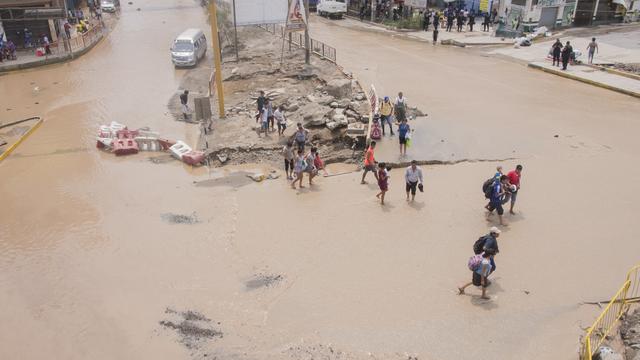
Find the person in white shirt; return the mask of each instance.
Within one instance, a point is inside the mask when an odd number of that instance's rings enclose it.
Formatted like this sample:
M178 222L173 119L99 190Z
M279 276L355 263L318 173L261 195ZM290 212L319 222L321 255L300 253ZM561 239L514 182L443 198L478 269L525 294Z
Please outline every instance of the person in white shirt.
M411 165L407 168L405 173L406 189L407 201L409 201L409 196L411 192L411 201L414 201L416 193L416 188L419 187L421 192L423 191L423 176L422 169L417 166L416 160L412 160Z
M278 129L278 135L280 136L284 135L284 131L286 130L286 119L284 115L284 108L281 104L275 111L273 115L276 121Z
M398 95L395 100L394 105L394 115L398 123L400 122L404 119L406 119L406 109L407 105L406 102L406 98L404 97L402 92L399 92Z

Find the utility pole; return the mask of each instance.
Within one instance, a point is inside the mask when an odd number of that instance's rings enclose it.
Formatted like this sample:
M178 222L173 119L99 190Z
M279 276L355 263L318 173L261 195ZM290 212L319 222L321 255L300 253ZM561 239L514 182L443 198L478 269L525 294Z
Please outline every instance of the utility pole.
M238 41L237 30L237 26L236 7L236 2L237 1L233 0L233 10L234 22L234 26L235 48L236 62L239 62L238 45L239 47Z
M310 43L309 26L310 21L309 16L310 12L309 11L309 0L304 0L306 18L305 35L305 64L309 65L310 63L311 45ZM298 0L294 0L292 1L296 1Z
M209 10L211 30L212 47L214 53L215 75L216 86L218 95L219 115L220 119L225 117L224 106L224 96L222 83L221 64L221 50L219 42L218 29L217 23L216 0L209 0Z
M370 18L371 22L375 22L376 5L376 1L378 0L370 0L371 2L371 11Z

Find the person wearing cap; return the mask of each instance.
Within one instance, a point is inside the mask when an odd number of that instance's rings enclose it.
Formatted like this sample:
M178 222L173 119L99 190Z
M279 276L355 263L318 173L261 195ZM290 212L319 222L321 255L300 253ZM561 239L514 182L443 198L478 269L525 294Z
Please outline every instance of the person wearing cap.
M491 268L490 273L494 272L496 268L495 257L499 252L499 249L497 239L500 236L501 232L498 228L494 226L489 229L489 234L485 236L485 239L483 247L483 252L490 254L490 260Z
M422 192L423 180L423 176L422 169L417 166L416 160L412 160L411 165L407 168L405 173L406 189L407 201L409 201L409 195L411 192L411 201L414 201L416 193L416 188L419 186Z
M380 106L380 111L381 121L383 136L385 135L385 124L388 124L390 131L391 136L395 135L394 134L392 125L393 107L388 96L385 96Z

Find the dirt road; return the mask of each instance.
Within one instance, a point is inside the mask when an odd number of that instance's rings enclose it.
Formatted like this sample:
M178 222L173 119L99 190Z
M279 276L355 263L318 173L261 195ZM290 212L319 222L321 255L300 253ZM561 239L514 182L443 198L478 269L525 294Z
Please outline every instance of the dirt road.
M177 90L185 70L174 70L167 53L171 39L187 26L207 27L200 6L188 0L142 0L125 7L115 30L89 54L71 63L0 77L1 117L45 116L48 121L1 166L0 213L0 313L0 358L42 359L193 359L216 358L259 359L408 359L494 359L575 358L580 330L592 320L597 309L577 306L580 301L607 298L618 287L626 270L639 259L638 224L640 173L636 167L639 102L631 98L528 70L519 65L469 52L359 32L314 19L314 36L337 47L339 62L367 83L374 82L382 94L403 90L410 101L430 114L416 129L417 136L446 139L409 152L414 158L518 158L502 164L508 169L521 161L525 166L517 216L511 217L500 239L501 251L488 303L476 296L457 296L454 289L471 275L465 266L474 240L491 225L484 220L480 187L497 163L464 162L457 165L425 167L426 188L413 205L404 202L402 171L393 169L387 207L375 202L375 184L359 185L359 174L320 178L314 188L293 192L282 179L253 184L240 173L224 181L212 181L206 169L194 171L175 162L156 165L145 156L118 158L93 150L95 126L113 120L150 127L194 144L198 128L173 120L166 110L167 101Z

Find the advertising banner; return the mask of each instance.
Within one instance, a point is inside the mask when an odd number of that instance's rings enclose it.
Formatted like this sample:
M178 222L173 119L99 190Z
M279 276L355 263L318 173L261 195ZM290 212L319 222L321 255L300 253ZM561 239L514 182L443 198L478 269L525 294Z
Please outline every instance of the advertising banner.
M479 6L479 10L482 12L488 12L489 6L489 1L487 0L480 0Z
M371 85L368 93L368 97L370 104L371 113L375 115L376 114L378 113L378 97L374 85Z
M235 0L235 6L236 24L239 26L269 24L284 24L287 18L288 0Z

